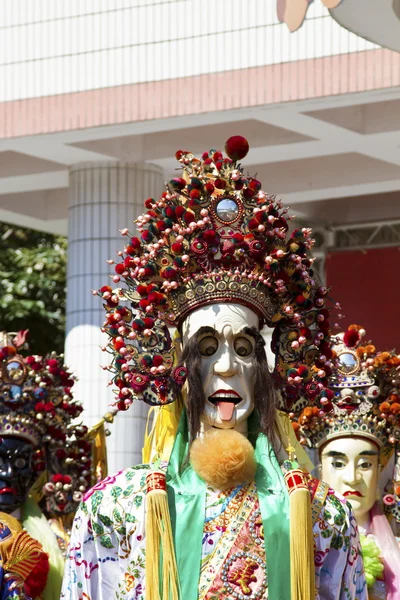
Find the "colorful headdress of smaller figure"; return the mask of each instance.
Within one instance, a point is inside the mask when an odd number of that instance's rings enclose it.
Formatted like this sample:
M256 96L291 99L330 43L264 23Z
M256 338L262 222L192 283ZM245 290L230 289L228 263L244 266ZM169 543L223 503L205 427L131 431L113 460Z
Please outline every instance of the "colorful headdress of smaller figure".
M44 492L49 492L54 483L54 489L59 489L60 480L72 490L70 495L75 509L83 493L91 485L91 443L86 438L88 430L85 426L73 424L84 408L73 398L72 390L76 379L63 363L63 357L53 352L44 357L27 354L26 331L16 334L2 334L0 345L0 436L5 437L15 436L31 443L34 448L34 468L38 473L43 472L49 477L49 482L44 487ZM59 507L60 513L73 507L62 502ZM41 483L46 483L46 478L40 478Z
M113 381L118 390L116 407L125 411L136 398L152 405L162 405L175 401L177 388L181 388L186 378L185 367L176 368L175 351L168 327L173 326L179 328L186 316L201 306L222 303L237 303L251 308L260 318L260 328L265 324L275 329L279 356L277 375L285 402L293 403L294 390L297 398L309 394L319 394L323 388L329 367L329 311L324 307L328 290L319 285L313 275L311 258L309 252L313 244L310 228L297 229L290 233L288 211L277 198L264 192L257 178L245 174L239 162L249 151L248 142L240 136L234 136L226 142L226 156L216 149L205 152L200 160L188 151L177 151L176 157L183 169L182 176L171 180L159 199L150 198L145 201L146 212L137 219L139 238L125 229L120 232L126 237L126 244L114 269L113 283L118 287L105 286L94 292L104 300L107 313L104 329L109 335L108 351L113 355L112 367Z
M63 359L54 352L44 357L34 355L22 356L21 351L26 342L26 332L21 332L12 339L12 334L3 334L3 343L0 343L0 365L1 369L0 390L0 436L9 436L14 435L27 440L37 447L44 441L51 452L56 452L64 447L67 435L66 424L79 415L83 408L73 400L72 389L76 379L63 364Z
M370 343L362 343L362 339L365 335L365 330L361 326L351 325L347 331L332 338L334 355L335 355L333 372L329 379L328 389L323 390L319 398L303 410L295 421L295 429L299 430L302 441L318 448L328 440L349 435L360 435L373 440L380 447L390 446L400 439L400 405L397 393L400 380L400 358L393 352L377 352L375 346Z
M385 462L395 449L397 454L400 441L400 356L393 352L378 352L372 343L364 342L366 332L361 326L351 325L346 332L333 337L334 369L329 379L329 388L322 391L320 397L296 414L292 413L293 426L302 443L318 448L331 439L346 436L355 436L367 438L376 443L381 450L382 458ZM390 510L400 522L400 471L394 477L393 492L385 495L383 499L386 510Z

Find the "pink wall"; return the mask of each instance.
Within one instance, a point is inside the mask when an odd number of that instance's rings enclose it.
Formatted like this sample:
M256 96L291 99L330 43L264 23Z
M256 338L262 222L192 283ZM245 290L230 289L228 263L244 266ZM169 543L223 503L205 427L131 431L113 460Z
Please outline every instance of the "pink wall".
M373 50L344 54L190 77L97 89L79 92L5 102L0 102L0 139L124 123L251 107L394 87L400 86L400 53L381 48Z
M331 288L331 296L342 305L342 313L346 316L340 321L343 327L347 326L352 323L363 325L367 332L367 339L372 341L376 346L378 350L383 350L396 348L400 353L400 246L362 251L342 251L329 253L326 262L327 283Z

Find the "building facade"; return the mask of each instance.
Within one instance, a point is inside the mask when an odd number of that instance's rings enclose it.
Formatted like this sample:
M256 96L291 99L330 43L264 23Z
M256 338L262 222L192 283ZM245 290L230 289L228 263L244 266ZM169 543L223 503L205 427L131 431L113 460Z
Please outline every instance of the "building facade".
M67 2L15 0L4 6L0 24L0 220L69 236L69 250L66 353L69 366L79 375L78 396L85 400L89 423L98 420L113 399L106 372L98 367L107 361L100 348L105 343L99 330L104 315L100 301L89 292L106 283L111 271L107 262L122 245L118 230L130 224L141 209L144 198L160 193L164 181L175 174L174 151L183 146L199 153L209 146L220 148L231 134L247 136L251 147L245 166L259 177L267 191L281 195L294 214L315 226L321 276L334 285L333 294L350 320L360 320L380 346L395 346L400 330L394 318L397 279L400 233L400 56L394 44L382 38L381 26L375 28L376 37L365 31L351 32L349 5L355 9L358 0L344 0L330 12L321 0L309 4L302 26L293 34L279 19L275 0L203 0L71 0ZM114 422L109 440L111 470L139 461L146 411L139 406L130 408L129 417ZM370 311L363 292L374 272L374 288L384 310ZM364 21L370 1L363 0L359 22ZM361 300L367 314L358 316Z

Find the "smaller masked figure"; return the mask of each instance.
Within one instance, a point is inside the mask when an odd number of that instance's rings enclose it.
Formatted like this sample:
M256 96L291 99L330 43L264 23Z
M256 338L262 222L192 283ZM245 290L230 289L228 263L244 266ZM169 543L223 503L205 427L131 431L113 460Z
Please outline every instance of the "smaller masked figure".
M370 599L377 600L385 599L394 600L400 597L400 553L395 535L396 525L400 520L400 491L397 459L398 453L397 446L400 439L400 405L399 401L400 359L394 352L377 352L373 344L361 342L366 332L359 326L351 325L347 331L334 337L335 367L329 379L329 387L316 405L304 409L295 425L303 439L318 449L321 463L321 475L324 480L350 503L354 511L360 531ZM381 469L386 466L392 473L389 483L384 482L385 490L381 493L378 487Z
M75 380L65 367L61 358L54 353L44 357L32 355L24 356L22 352L25 345L26 332L21 332L15 336L3 333L0 352L0 511L17 519L23 529L42 545L50 560L51 574L45 583L42 595L44 600L58 600L59 596L63 569L63 557L55 535L38 504L43 496L43 488L47 490L54 477L55 503L50 508L58 507L60 514L75 511L80 498L74 497L75 491L81 494L90 486L90 451L78 443L71 421L81 413L82 407L73 400L71 390ZM54 473L60 473L58 481Z

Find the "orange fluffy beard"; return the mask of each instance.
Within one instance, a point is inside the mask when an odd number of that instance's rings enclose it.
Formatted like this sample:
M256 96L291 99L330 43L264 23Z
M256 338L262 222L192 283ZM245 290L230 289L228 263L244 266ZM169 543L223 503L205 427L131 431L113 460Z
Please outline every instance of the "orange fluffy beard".
M257 465L254 454L254 449L250 442L241 434L235 430L227 430L213 429L206 432L203 437L195 440L192 444L190 451L190 460L194 470L207 484L222 490L248 483L254 479Z

